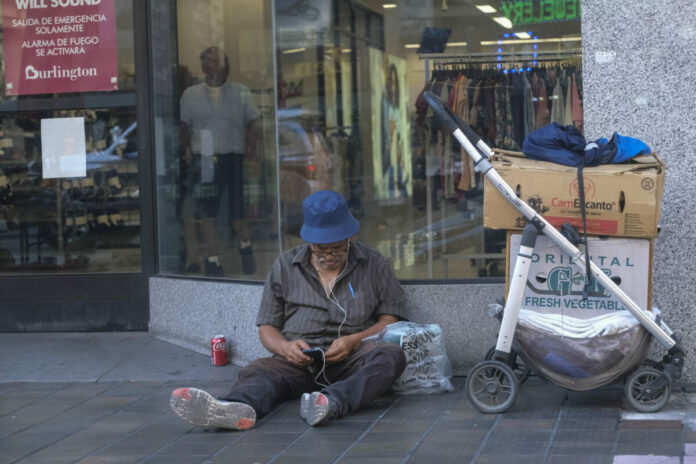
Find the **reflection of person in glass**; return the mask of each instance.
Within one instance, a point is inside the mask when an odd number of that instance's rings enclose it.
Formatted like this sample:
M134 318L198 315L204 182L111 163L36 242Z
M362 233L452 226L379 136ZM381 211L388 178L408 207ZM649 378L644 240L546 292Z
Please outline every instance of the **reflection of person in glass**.
M249 235L247 205L244 194L244 159L254 157L256 144L256 122L259 112L248 89L243 85L227 81L230 68L227 56L218 47L210 47L201 53L200 58L205 80L186 89L181 97L180 110L182 142L188 167L188 195L184 202L184 220L186 248L186 267L189 272L197 272L204 266L207 275L222 276L223 272L218 256L217 241L217 220L221 204L226 206L238 238L243 273L252 275L256 267Z
M389 198L405 197L407 193L406 186L408 181L405 177L406 173L402 166L403 160L404 138L405 134L401 134L401 126L399 116L400 93L398 73L395 65L391 64L388 69L382 106L382 176L385 192Z

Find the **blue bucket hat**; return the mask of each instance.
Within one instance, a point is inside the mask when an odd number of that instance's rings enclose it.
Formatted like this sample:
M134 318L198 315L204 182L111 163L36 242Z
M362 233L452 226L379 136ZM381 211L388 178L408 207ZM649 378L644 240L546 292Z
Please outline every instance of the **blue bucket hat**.
M360 227L359 222L352 216L345 199L341 194L330 190L322 190L308 196L303 202L304 222L299 234L307 242L315 244L328 244L342 241L357 233Z

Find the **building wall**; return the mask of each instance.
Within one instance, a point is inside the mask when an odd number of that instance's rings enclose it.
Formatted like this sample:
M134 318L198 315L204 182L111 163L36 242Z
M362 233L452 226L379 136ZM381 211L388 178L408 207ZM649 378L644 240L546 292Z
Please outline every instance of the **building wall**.
M696 262L690 258L696 249L693 239L696 220L691 206L696 196L696 166L693 162L696 143L696 121L691 113L696 92L696 50L692 45L696 39L696 27L690 17L695 5L691 1L629 0L621 2L586 0L582 3L583 66L585 134L588 140L611 136L614 131L646 141L668 167L660 222L662 229L655 243L653 266L653 305L661 310L664 318L681 338L687 357L683 381L696 382L696 320L693 309L696 286Z
M243 365L258 357L270 355L258 341L255 321L262 290L261 286L186 280L166 278L152 278L150 282L151 314L150 332L159 338L204 354L210 354L209 340L218 333L227 335L232 364ZM447 348L455 374L465 374L469 367L482 360L488 348L495 344L498 324L497 320L488 317L487 304L504 295L504 285L414 285L405 287L407 302L407 314L410 321L421 323L437 323L442 327Z
M696 382L696 318L691 314L696 288L696 262L690 258L696 250L693 240L696 216L690 206L696 195L696 166L693 162L692 147L696 146L696 119L691 116L696 78L696 29L688 12L693 11L693 1L628 0L621 2L586 0L582 2L583 68L585 132L588 140L611 136L614 131L645 140L668 166L661 221L662 231L654 244L653 305L661 310L665 319L679 334L687 354L683 381ZM234 363L241 364L266 353L259 343L254 322L262 287L250 285L191 281L180 279L152 278L151 283L151 331L155 336L207 354L210 337L221 331L230 337ZM486 306L504 295L504 285L423 285L406 287L410 320L418 322L438 323L442 326L455 373L462 374L471 366L482 359L486 350L495 343L497 322L487 317ZM655 346L655 356L661 356L664 350Z

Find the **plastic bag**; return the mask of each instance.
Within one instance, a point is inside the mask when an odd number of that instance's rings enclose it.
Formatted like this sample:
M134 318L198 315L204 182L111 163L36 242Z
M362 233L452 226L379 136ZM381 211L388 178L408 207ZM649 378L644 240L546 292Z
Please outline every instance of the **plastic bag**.
M434 393L454 391L454 387L451 382L452 371L449 359L446 353L444 340L441 328L436 324L425 325L403 321L387 325L380 333L363 340L398 343L404 351L407 363L404 373L392 384L392 389L398 394Z

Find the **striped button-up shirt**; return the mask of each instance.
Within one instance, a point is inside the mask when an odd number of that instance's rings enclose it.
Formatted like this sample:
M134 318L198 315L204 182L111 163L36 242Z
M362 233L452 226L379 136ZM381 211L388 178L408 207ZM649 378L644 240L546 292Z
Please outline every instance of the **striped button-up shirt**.
M378 252L360 243L351 243L345 267L339 274L331 294L327 297L318 274L311 263L311 250L307 243L284 253L273 265L266 280L256 324L275 326L289 341L303 339L311 346L316 346L326 350L338 336L338 330L341 325L341 337L362 331L376 323L379 315L388 313L404 320L404 293L388 261Z

